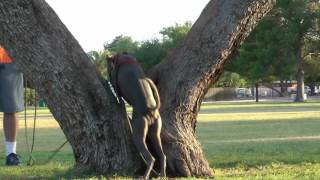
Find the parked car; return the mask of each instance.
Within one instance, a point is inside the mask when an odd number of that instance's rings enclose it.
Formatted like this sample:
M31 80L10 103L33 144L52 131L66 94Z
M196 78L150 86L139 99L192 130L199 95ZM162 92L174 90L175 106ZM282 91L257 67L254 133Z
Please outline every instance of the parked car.
M308 95L311 95L311 88L308 86L304 86L304 93ZM289 95L296 94L296 88L292 89L291 90L289 93L291 94Z
M237 88L236 90L236 94L237 98L252 97L252 95L250 89L244 88Z
M311 95L311 88L308 86L304 86L304 88L305 94L310 95Z

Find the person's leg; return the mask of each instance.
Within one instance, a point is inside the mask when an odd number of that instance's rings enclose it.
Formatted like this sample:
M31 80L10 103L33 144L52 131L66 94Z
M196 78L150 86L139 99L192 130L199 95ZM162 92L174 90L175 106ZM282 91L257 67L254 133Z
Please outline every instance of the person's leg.
M16 113L4 113L3 124L4 131L5 137L6 154L7 156L12 153L16 154L16 142L18 126L18 122L16 117Z
M21 73L14 64L6 64L1 66L0 73L0 112L4 112L3 126L5 137L5 145L7 156L6 161L6 165L19 165L20 161L15 151L16 147L17 132L18 124L17 118L15 112L20 112L24 110L23 93L23 78Z

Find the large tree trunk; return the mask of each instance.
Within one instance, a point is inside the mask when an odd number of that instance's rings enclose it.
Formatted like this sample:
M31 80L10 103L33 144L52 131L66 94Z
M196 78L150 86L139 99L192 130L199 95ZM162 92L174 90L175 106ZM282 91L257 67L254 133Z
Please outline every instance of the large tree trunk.
M44 0L0 0L0 43L4 45L28 79L46 101L51 111L63 130L73 149L77 165L96 169L100 173L111 173L115 171L132 171L137 165L136 161L138 157L132 145L129 128L123 105L117 105L103 83L99 78L94 67L77 42L68 31ZM162 106L161 113L164 123L162 134L165 151L168 157L168 169L171 175L182 176L211 176L212 172L204 156L200 145L196 138L196 118L203 98L210 84L216 81L222 72L224 63L228 60L258 22L274 5L274 0L211 0L193 27L187 38L168 58L155 68L152 74L158 85L162 100Z
M231 58L235 51L255 26L258 21L272 8L275 2L270 0L212 0L206 7L199 18L194 25L184 42L178 47L161 63L149 73L158 86L162 100L161 114L164 121L164 128L162 132L162 136L166 153L168 157L168 165L171 172L179 173L179 175L188 176L193 175L200 176L211 175L211 171L205 158L200 144L196 139L196 125L198 112L204 96L211 84L217 81L223 70L224 63Z
M258 102L259 102L259 83L255 83L255 101Z
M284 97L287 91L287 85L286 80L281 80L280 83L280 97Z
M304 89L304 78L303 61L301 49L302 45L299 44L299 45L296 49L297 68L297 72L296 76L297 82L296 93L295 102L303 102L305 101L304 94L305 94Z
M129 131L129 126L125 112L124 106L116 104L109 92L105 88L105 84L99 77L96 69L78 43L45 1L41 0L0 0L0 44L4 44L9 53L21 69L26 78L45 100L50 110L62 129L72 147L77 165L86 168L91 168L103 173L110 173L116 171L124 172L128 171L132 172L137 165L134 163L138 158L132 147Z
M297 80L297 84L296 93L295 102L303 102L305 101L304 94L305 94L304 89L304 70L302 68L298 67L298 70L296 76Z

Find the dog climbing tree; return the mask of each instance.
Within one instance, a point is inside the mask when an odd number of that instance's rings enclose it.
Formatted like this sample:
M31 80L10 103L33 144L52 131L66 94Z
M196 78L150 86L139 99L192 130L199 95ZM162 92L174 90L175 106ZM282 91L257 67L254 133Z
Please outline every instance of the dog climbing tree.
M45 100L48 106L64 132L72 147L77 167L92 168L103 174L109 174L117 172L127 173L128 175L140 166L139 159L131 140L130 131L123 106L116 103L85 53L80 46L47 3L43 0L0 0L0 44L4 45L23 72L26 78ZM200 143L196 140L196 118L203 98L210 84L214 83L222 72L224 63L229 60L236 50L262 17L274 6L274 0L211 0L205 8L183 43L178 46L166 59L154 68L150 75L159 87L162 104L161 113L164 124L162 136L164 146L168 159L168 174L174 176L213 176L212 172L203 154Z

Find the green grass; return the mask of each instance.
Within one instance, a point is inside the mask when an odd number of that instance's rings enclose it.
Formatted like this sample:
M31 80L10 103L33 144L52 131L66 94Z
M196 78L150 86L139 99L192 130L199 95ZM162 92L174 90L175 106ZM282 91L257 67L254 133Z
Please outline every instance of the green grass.
M197 135L202 145L207 159L214 170L217 179L320 179L320 102L296 103L209 103L202 106L198 119L197 130ZM55 121L47 117L51 115L47 109L41 109L39 114L45 118L39 120L37 124L37 135L34 156L36 160L36 165L31 167L25 166L15 168L0 165L0 178L10 179L33 178L51 179L83 177L102 179L89 174L80 176L73 169L74 161L71 148L69 144L60 151L49 164L47 160L54 150L64 142L65 138ZM27 150L24 138L23 120L20 125L18 148L24 162L27 162ZM0 150L0 162L4 162L4 158L2 148ZM28 126L31 127L32 123L32 119L28 119ZM0 139L3 139L3 133L0 133ZM32 116L32 109L27 112ZM0 147L4 146L0 140Z
M207 158L210 164L216 171L216 175L217 179L320 179L320 102L310 102L308 103L239 103L207 104L201 108L201 112L199 116L198 131L198 136L203 146Z

